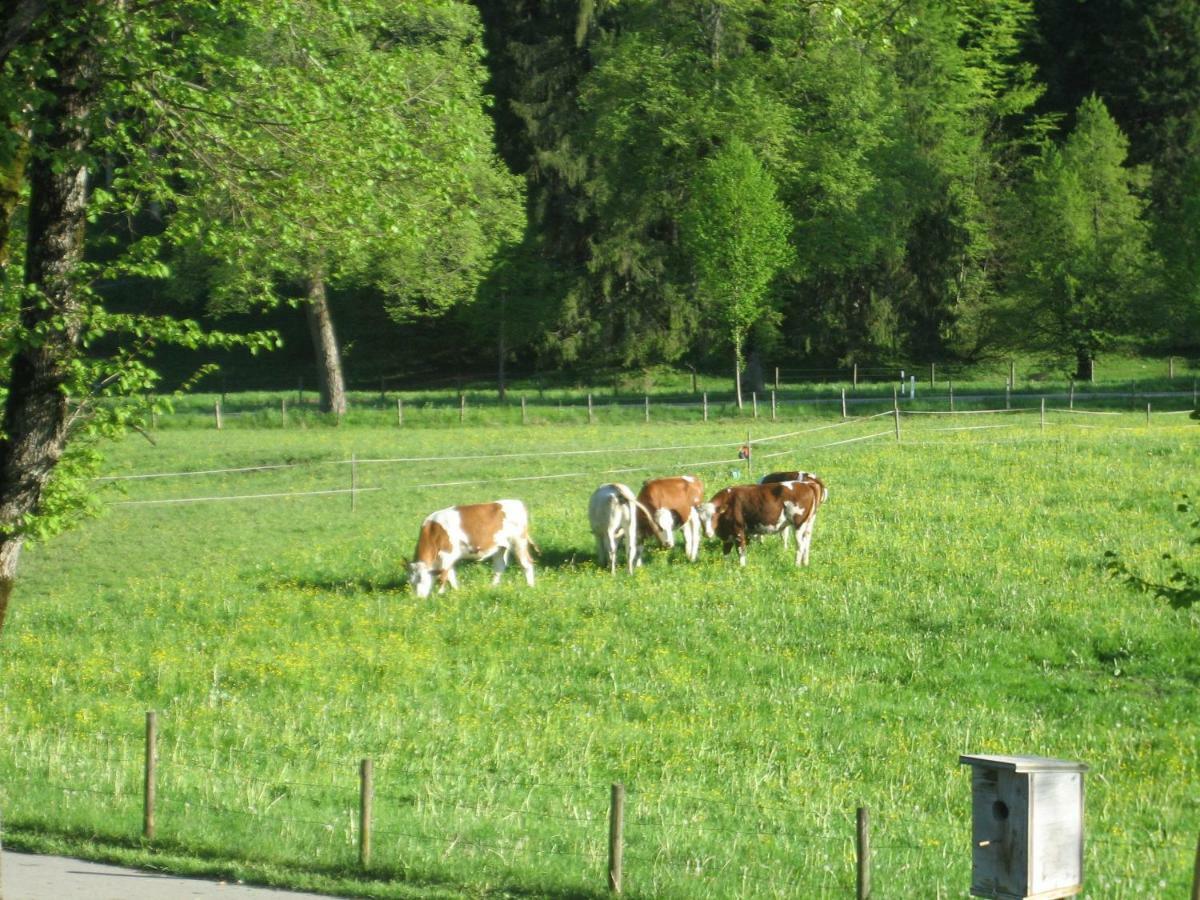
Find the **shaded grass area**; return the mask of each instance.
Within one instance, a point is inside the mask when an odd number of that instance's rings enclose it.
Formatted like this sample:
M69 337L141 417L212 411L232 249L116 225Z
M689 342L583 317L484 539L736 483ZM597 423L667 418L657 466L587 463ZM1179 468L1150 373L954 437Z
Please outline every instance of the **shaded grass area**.
M961 419L904 420L904 439L828 445L879 431L879 422L854 422L756 447L775 467L818 470L831 486L808 569L797 571L775 538L753 547L745 570L710 545L697 565L659 550L635 576L612 578L593 564L586 498L601 481L675 472L733 455L742 426L467 427L449 441L440 430L371 428L162 432L157 448L133 439L113 449L111 471L123 474L299 463L292 468L120 483L104 488L112 501L334 489L348 485L347 458L411 460L359 464L357 511L343 495L173 506L116 506L83 528L30 551L0 655L0 803L22 841L56 840L71 853L118 846L128 861L160 859L139 842L143 711L160 710L160 850L273 883L368 896L598 896L604 886L609 783L628 786L626 892L636 897L845 896L854 888L854 807L872 808L876 897L962 896L969 881L969 777L957 764L958 753L1037 753L1087 762L1088 893L1096 898L1183 894L1200 823L1200 615L1171 610L1103 578L1101 556L1110 547L1152 573L1162 550L1183 551L1187 535L1176 532L1172 492L1195 489L1196 425L1181 416L1146 429L1143 416L1120 415L1091 430L1025 417L998 431L945 432ZM423 515L440 506L503 496L525 499L543 555L533 591L512 572L493 590L485 566L464 568L461 591L419 602L404 585L404 563ZM357 876L357 765L367 756L376 764L376 837L372 877ZM698 467L711 490L765 470L732 460ZM418 457L492 453L493 459L410 461Z
M863 368L859 383L852 382L850 368L823 372L781 369L778 385L771 370L756 398L747 384L741 410L735 403L731 379L712 374L697 375L666 369L650 369L639 375L514 380L503 399L492 382L466 379L455 388L397 390L390 388L351 391L349 412L341 419L319 412L317 395L310 389L191 394L172 400L172 411L155 419L158 429L215 427L216 405L220 402L223 428L288 428L319 429L341 425L436 427L538 425L630 425L646 422L648 400L650 424L701 423L707 401L709 419L760 426L772 417L771 395L774 390L777 418L824 417L839 410L843 391L851 414L868 414L889 409L903 370L904 389L912 388L913 397L900 390L901 408L922 410L977 409L1011 406L1036 410L1043 397L1052 406L1065 407L1074 402L1089 408L1144 412L1148 401L1158 410L1191 409L1200 361L1176 357L1172 368L1166 359L1114 356L1105 359L1094 382L1073 384L1067 375L1034 358L1015 360L1013 385L1006 395L1009 365L1001 360L967 366L885 370Z

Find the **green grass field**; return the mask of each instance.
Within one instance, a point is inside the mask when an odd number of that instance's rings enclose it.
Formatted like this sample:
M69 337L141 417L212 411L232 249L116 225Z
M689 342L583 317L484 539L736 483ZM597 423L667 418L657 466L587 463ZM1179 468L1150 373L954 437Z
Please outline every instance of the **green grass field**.
M1051 413L1043 431L1037 410L992 416L904 416L899 444L890 417L842 422L832 409L827 416L752 423L754 439L801 431L757 446L753 472L733 460L747 421L398 427L379 421L331 427L164 427L155 446L134 437L111 449L108 472L119 475L287 465L254 471L104 482L105 515L27 552L0 652L0 806L9 843L369 897L604 896L610 784L626 785L625 893L642 898L815 897L853 895L855 807L871 809L875 897L966 897L970 876L970 780L959 753L1032 753L1086 762L1086 897L1185 896L1200 826L1200 609L1182 613L1104 577L1103 552L1112 548L1147 576L1162 571L1162 551L1186 555L1189 535L1173 508L1178 491L1196 492L1200 425L1185 415ZM753 547L745 570L709 543L697 565L659 550L634 577L597 570L586 518L586 498L599 483L695 470L713 490L772 468L798 467L820 472L831 491L817 525L810 568L798 571L775 538ZM461 591L417 601L404 582L420 519L437 507L502 497L525 499L541 551L537 586L527 590L515 566L496 590L484 565L461 568ZM142 841L143 720L148 709L160 715L157 839ZM376 767L372 869L358 873L358 763L366 757ZM356 510L347 493L155 505L119 502L346 490L355 456Z

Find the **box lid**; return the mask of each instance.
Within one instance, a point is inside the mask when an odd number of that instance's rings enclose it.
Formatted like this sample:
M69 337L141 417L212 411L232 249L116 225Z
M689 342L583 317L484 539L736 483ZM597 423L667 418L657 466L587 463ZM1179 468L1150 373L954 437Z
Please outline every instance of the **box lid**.
M1018 773L1047 772L1085 772L1089 769L1086 764L1072 761L1036 756L976 755L960 755L960 765L971 765L986 768L1002 769Z

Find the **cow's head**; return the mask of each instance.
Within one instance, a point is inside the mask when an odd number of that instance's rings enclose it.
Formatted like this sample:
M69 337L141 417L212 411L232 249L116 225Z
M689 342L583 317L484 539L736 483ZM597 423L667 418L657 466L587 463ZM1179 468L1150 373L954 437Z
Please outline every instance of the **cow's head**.
M433 576L429 564L422 562L414 562L409 565L409 582L418 597L423 598L430 596L433 585Z
M715 520L717 512L717 506L712 502L706 502L695 506L696 511L699 516L704 535L709 538L715 537Z

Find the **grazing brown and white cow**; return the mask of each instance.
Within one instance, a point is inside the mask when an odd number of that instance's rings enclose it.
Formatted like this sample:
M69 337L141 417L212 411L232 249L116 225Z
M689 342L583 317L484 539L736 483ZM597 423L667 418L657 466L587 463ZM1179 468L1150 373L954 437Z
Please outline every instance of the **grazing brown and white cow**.
M816 484L820 489L818 504L806 522L803 530L797 536L803 544L803 564L807 565L812 536L815 525L816 516L821 504L828 499L828 490L823 480L811 472L798 471L773 472L761 478L759 484L778 483L783 483L796 481ZM782 532L783 545L786 550L789 543L789 530L785 528Z
M654 531L649 520L651 516L658 527L660 543L669 548L674 548L674 529L682 529L687 559L694 561L698 558L702 532L705 528L700 510L704 503L703 483L697 476L685 475L652 479L645 481L636 498L645 510L639 509L639 530L644 531Z
M761 485L737 485L720 490L705 506L705 513L709 518L716 536L722 541L724 553L728 554L735 544L738 548L740 565L745 565L747 537L751 535L775 533L789 527L797 532L796 566L802 565L806 558L802 551L801 532L820 502L821 490L812 482L785 482Z
M590 497L588 512L591 529L595 537L599 565L609 567L612 574L616 572L617 558L620 538L625 537L628 570L632 573L639 560L637 535L639 519L650 527L661 541L665 542L666 536L652 517L650 510L641 504L628 486L618 483L608 483L597 488Z
M494 574L491 584L496 585L507 567L509 551L514 553L530 586L534 585L534 570L529 547L537 549L528 532L528 513L522 501L508 499L494 502L450 507L430 514L421 525L415 556L410 565L410 581L418 597L427 597L432 589L435 575L438 580L440 594L448 582L452 589L458 587L454 567L459 559L479 560L492 559Z

